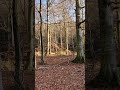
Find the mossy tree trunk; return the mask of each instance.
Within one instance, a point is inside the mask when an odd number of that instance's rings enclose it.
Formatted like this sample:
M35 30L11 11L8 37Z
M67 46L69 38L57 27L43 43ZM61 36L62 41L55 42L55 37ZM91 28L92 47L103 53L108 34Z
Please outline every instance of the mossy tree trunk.
M84 45L82 41L82 32L80 26L81 22L80 18L81 20L80 15L80 0L76 0L76 34L77 44L76 42L77 49L76 47L77 51L77 55L75 59L76 60L71 61L74 63L84 63Z

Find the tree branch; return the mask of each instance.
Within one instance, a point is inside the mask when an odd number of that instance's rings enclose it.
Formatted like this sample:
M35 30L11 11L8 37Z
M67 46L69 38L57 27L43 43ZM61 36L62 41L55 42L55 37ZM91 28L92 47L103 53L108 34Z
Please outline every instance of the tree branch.
M80 25L86 21L84 20L80 22L79 21L79 25Z

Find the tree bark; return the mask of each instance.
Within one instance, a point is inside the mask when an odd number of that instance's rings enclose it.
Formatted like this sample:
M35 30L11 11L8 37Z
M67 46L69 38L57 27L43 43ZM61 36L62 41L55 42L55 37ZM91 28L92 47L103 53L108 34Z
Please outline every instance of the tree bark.
M20 55L21 57L20 47L19 40L18 27L18 18L17 14L19 13L17 13L18 7L18 1L17 0L13 0L12 6L13 8L13 14L12 12L13 20L13 27L14 39L15 53L15 77L14 75L15 83L15 90L24 90L22 85L21 81L20 77L21 79L20 70L20 62L22 61Z
M68 45L68 26L66 29L66 48L67 52L66 50L66 55L68 55L68 48L69 50Z
M63 44L62 33L62 29L60 25L60 46L61 44L60 48L61 46L60 51L61 49L60 53L62 56L62 50L63 52L62 47L63 49Z
M100 76L101 74L103 78L104 77L105 82L110 83L112 83L112 79L113 81L116 77L117 78L118 75L116 75L117 71L116 56L116 51L114 35L113 26L113 16L111 6L109 3L110 3L110 0L99 0L99 7L100 23L100 30L101 46L102 52L101 65ZM117 80L116 81L117 83Z
M2 78L2 71L0 71L0 90L3 90Z
M48 26L48 14L49 4L49 0L47 0L47 55L51 54L50 53L50 37L49 33L50 33Z
M44 64L43 55L43 44L42 31L42 16L41 12L42 6L42 1L40 0L40 34L41 46L41 60L40 64Z
M57 45L57 38L56 29L54 29L55 35L55 45ZM55 52L57 55L57 48L55 46Z
M29 12L28 16L29 14L28 19L28 25L29 23L28 28L30 32L30 51L29 64L28 68L31 70L33 69L33 65L34 51L34 34L33 27L34 29L33 22L33 9L34 5L33 7L34 0L29 0L29 9L28 14Z
M2 71L0 69L0 90L3 90L2 78ZM0 55L0 61L1 59L0 63L2 60ZM0 64L1 66L1 63Z
M77 55L75 59L75 60L71 61L73 62L78 63L84 63L84 58L85 60L84 53L84 45L82 41L82 36L83 38L82 33L80 26L80 0L76 0L76 34L77 44L76 42L77 49L76 47L77 51Z
M52 50L51 52L52 46L51 48L52 39L51 34L51 30L49 30L49 54L51 54Z

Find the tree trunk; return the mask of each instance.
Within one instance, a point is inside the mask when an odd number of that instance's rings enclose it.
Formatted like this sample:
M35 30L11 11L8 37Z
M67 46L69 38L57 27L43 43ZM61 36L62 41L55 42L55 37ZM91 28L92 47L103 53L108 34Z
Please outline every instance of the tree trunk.
M34 29L33 24L33 9L34 5L33 7L34 0L29 0L29 9L28 14L29 12L28 16L29 14L28 19L28 25L29 23L28 28L30 32L30 51L29 64L28 68L31 70L33 69L33 64L34 50L34 43L33 45L34 41L34 36L33 27Z
M2 79L2 71L0 71L0 90L3 90Z
M51 29L49 32L49 40L50 38L49 43L49 54L51 54L51 48L52 50L51 44L52 40L51 33Z
M57 38L56 29L54 29L55 33L55 44L56 46L57 44ZM55 45L55 52L56 53L57 53L57 49Z
M0 90L3 90L2 78L2 71L0 69ZM0 57L0 63L2 60L0 55ZM1 66L1 62L0 64Z
M62 28L60 28L60 44L61 46L60 51L61 49L60 53L62 56L62 49L63 45L62 34ZM60 25L60 27L61 27L61 26Z
M77 44L76 42L77 49L76 47L77 51L77 55L75 59L76 60L74 60L71 62L78 63L83 63L84 61L84 45L82 41L82 32L80 26L80 0L76 0L76 34Z
M12 0L11 0L9 4L11 5L10 7L9 5L9 9L10 17L9 15L10 23L9 21L11 32L11 42L13 48L14 46L14 40L13 27L13 18L12 13L13 9L12 11L12 6L11 3L12 5Z
M35 0L33 0L33 35L34 39L33 43L37 42L34 40L36 40L35 35ZM33 57L34 69L35 67L35 59L36 61L35 51L36 45L34 43L33 47L34 45L33 50Z
M12 15L13 17L13 27L14 39L15 53L15 77L14 75L15 83L15 90L24 90L22 85L20 77L21 77L20 72L20 62L22 61L20 55L21 57L20 47L19 40L18 27L18 18L17 14L19 13L17 13L18 7L17 3L18 5L18 1L17 0L13 0L12 7L13 7L13 11Z
M101 47L102 51L101 66L100 75L102 75L103 79L104 77L105 82L109 83L113 83L111 82L116 79L118 75L115 73L117 73L116 70L117 72L116 56L116 52L115 41L114 37L113 24L113 16L110 3L110 0L99 0L99 8L100 22L100 26L101 32L100 30L101 40Z
M117 33L116 31L117 35L116 33L117 39L117 53L118 65L120 65L120 11L119 13L120 9L119 7L115 12L116 14L116 18L115 19L116 23L116 27ZM116 3L120 1L119 0L115 0ZM118 4L115 5L118 6L119 6L119 2Z
M55 46L54 44L55 53L57 53L57 47L56 49L57 41L57 34L56 36L57 32L56 34L56 28L54 26L54 34ZM54 20L55 22L55 13L53 11Z
M68 55L68 26L66 29L66 49L67 51L66 50L66 55Z
M116 25L117 31L118 43L119 45L120 41L120 28L119 24L120 22L117 21ZM116 11L116 20L119 20L119 13L120 12Z
M12 14L10 20L11 18L11 30L12 34L11 32L12 40L12 46L14 46L14 40L13 27L13 19Z
M37 61L36 57L37 57L35 54L35 70L37 67L37 62L36 59ZM35 53L37 51L35 48Z
M74 50L75 52L74 47L75 49L74 44L74 36L72 32L72 44L73 56L74 58Z
M48 14L49 4L49 0L47 0L47 55L51 54L50 53L50 40L49 35L50 37L49 33L50 33L48 26Z
M42 16L41 12L42 6L42 1L40 0L40 34L41 46L41 60L40 64L44 64L43 55L43 44L42 31Z

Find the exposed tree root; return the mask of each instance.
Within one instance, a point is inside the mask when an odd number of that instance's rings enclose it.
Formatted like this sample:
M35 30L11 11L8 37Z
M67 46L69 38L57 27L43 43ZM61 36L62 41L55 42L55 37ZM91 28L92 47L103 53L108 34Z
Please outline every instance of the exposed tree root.
M94 88L111 88L109 89L111 90L111 89L114 90L114 88L120 88L120 87L119 83L120 81L119 81L120 79L119 79L118 81L118 77L116 73L113 74L113 77L110 81L106 79L104 75L100 73L99 74L94 80L91 81L86 85Z
M40 62L39 65L47 65L43 62Z
M74 63L82 63L80 64L84 63L84 58L82 57L78 57L78 56L71 62Z
M34 67L32 66L28 66L28 70L32 71L33 69L34 71Z

